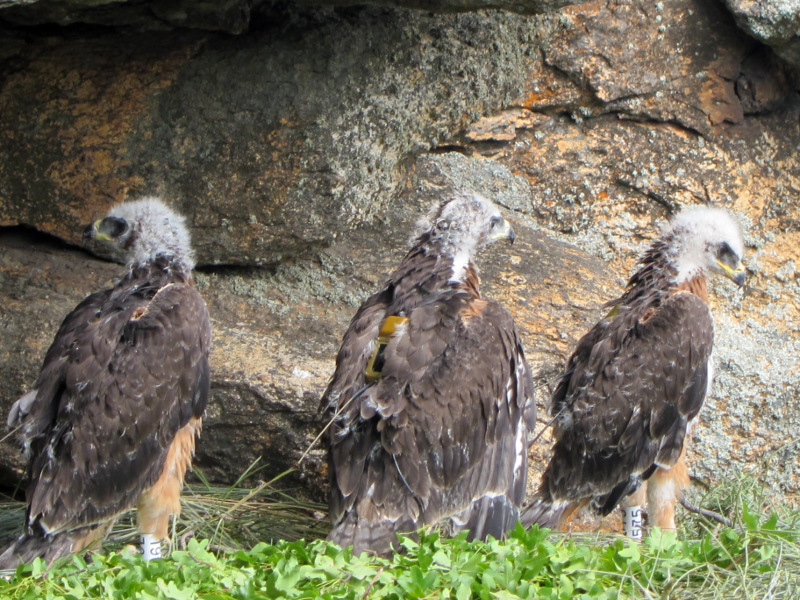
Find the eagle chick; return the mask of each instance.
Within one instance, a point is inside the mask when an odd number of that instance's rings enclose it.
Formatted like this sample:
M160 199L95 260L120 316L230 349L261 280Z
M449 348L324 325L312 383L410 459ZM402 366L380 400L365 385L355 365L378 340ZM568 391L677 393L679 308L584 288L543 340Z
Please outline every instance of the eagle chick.
M746 272L741 262L744 246L739 226L729 213L719 208L689 207L674 217L644 255L622 296L606 304L612 311L580 339L551 398L555 447L534 502L522 512L523 525L560 526L574 510L591 501L596 510L605 516L647 479L648 515L652 523L663 528L675 528L674 505L689 482L685 458L687 433L698 415L712 380L713 321L708 303L707 276L721 273L741 286Z
M330 426L327 442L331 484L329 508L334 527L328 538L341 546L353 545L355 552L389 553L398 533L411 533L425 525L439 525L452 532L468 528L472 538L500 537L517 522L525 492L528 430L534 426L535 414L530 373L512 317L499 303L481 297L474 255L480 247L503 238L513 240L513 231L492 202L475 193L450 197L435 206L421 223L411 249L380 291L365 301L350 323L337 356L335 372L321 402Z
M113 207L107 216L86 228L83 236L106 244L126 265L123 276L112 288L89 295L64 319L49 349L34 387L14 404L8 418L9 427L19 427L28 462L27 513L24 533L0 555L0 568L10 568L42 556L48 563L65 554L99 547L120 513L137 506L139 532L152 538L155 557L160 554L160 541L166 539L169 517L180 512L179 497L185 471L189 467L209 392L209 364L210 327L207 309L192 280L193 255L183 218L157 199L147 198Z

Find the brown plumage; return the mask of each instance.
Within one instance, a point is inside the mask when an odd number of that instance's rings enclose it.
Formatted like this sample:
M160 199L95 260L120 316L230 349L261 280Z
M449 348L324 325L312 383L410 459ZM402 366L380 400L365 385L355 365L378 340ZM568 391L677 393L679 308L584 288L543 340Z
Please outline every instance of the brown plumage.
M382 289L361 306L348 328L337 357L336 370L321 404L330 423L328 442L331 483L330 506L333 530L328 538L342 546L353 545L356 552L388 553L397 532L410 533L425 525L440 524L451 532L467 528L473 538L501 537L517 520L525 492L528 429L533 427L536 412L531 396L531 377L511 315L498 303L480 297L477 272L471 258L479 246L514 234L492 203L475 194L451 198L434 208L414 245ZM394 332L381 337L381 327L399 316ZM380 348L373 361L376 345Z
M523 523L557 527L576 509L590 501L603 516L612 510L649 478L648 513L655 525L674 528L674 504L689 481L684 461L686 431L699 412L711 382L710 359L713 342L713 321L707 302L707 273L719 272L742 285L745 273L740 261L744 249L738 226L726 211L702 207L682 211L644 255L640 269L631 277L625 294L607 304L611 312L580 339L552 396L551 409L554 419L555 448L534 502L523 511Z
M191 282L192 255L182 218L153 198L116 206L107 217L87 229L88 236L111 242L128 261L124 275L112 288L89 295L65 318L54 339L32 390L13 405L8 425L21 425L24 447L29 458L25 533L0 555L0 567L8 568L41 555L49 562L68 553L99 546L118 515L140 503L139 530L166 539L168 515L180 512L177 499L194 447L194 441L208 397L210 328L206 306Z

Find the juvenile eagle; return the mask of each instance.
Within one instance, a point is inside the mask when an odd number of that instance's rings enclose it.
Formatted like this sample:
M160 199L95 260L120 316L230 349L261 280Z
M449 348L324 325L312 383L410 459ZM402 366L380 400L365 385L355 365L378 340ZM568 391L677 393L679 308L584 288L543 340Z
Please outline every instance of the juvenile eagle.
M328 457L331 485L329 508L334 527L328 538L341 546L353 545L355 552L389 553L397 532L413 532L424 525L439 524L452 532L467 528L472 538L500 537L517 522L526 489L527 432L535 423L531 376L512 317L499 303L480 296L478 274L472 257L481 246L502 239L514 240L513 230L490 201L475 193L452 197L434 207L420 226L420 236L382 289L363 304L351 321L337 356L335 372L321 403L331 424L328 436Z
M184 475L190 464L209 391L209 363L210 325L206 305L192 283L193 254L183 218L153 197L114 206L106 217L89 226L83 236L108 243L127 262L123 277L110 289L89 295L64 319L48 351L34 388L14 403L7 421L10 426L20 426L28 462L27 513L24 533L0 555L0 567L7 569L41 556L48 562L69 553L98 547L121 512L138 506L138 528L156 552L167 535L169 517L180 512L179 497Z
M674 529L674 504L689 482L685 458L687 430L699 413L712 378L713 323L708 301L707 275L720 273L742 286L746 273L741 261L744 249L740 228L725 210L705 207L688 208L677 214L641 259L639 270L630 278L625 294L607 304L612 311L581 338L551 398L551 411L554 416L555 448L534 502L523 511L522 523L552 527L560 525L573 511L591 500L595 509L605 516L647 479L648 514L651 524Z

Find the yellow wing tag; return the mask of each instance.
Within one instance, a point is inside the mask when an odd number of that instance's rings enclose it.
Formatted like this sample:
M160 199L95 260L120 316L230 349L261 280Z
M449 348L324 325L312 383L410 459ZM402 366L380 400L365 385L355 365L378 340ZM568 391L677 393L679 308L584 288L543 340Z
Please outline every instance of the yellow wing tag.
M367 382L373 382L380 379L385 360L384 351L392 336L400 326L404 325L409 321L408 317L395 316L394 315L386 318L382 324L375 345L373 352L367 365L365 371L365 377Z

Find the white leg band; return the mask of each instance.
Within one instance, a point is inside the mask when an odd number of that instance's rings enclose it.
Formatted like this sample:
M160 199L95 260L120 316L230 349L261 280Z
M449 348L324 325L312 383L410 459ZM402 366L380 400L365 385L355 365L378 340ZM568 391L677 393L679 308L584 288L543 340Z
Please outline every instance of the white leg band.
M157 559L162 557L160 540L151 534L144 534L142 537L142 544L141 544L143 556L146 561Z
M625 533L627 537L638 540L642 539L643 532L642 529L642 511L641 506L636 506L624 507L624 523Z

